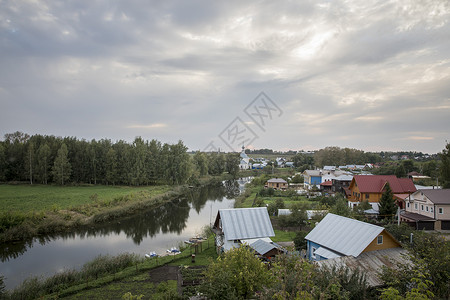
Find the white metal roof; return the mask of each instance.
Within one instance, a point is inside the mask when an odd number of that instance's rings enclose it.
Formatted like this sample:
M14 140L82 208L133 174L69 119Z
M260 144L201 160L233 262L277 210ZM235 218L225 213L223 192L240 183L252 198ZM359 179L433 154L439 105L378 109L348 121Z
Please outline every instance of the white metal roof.
M338 253L345 255L351 255L356 257L385 229L382 227L329 213L325 217L325 218L304 238Z
M278 248L276 246L261 239L258 239L257 241L251 244L250 245L251 248L261 255L263 255L267 253L273 249L274 249Z
M268 212L266 207L260 207L256 208L250 208L228 209L220 209L219 212L222 224L222 229L226 240L237 240L275 236Z

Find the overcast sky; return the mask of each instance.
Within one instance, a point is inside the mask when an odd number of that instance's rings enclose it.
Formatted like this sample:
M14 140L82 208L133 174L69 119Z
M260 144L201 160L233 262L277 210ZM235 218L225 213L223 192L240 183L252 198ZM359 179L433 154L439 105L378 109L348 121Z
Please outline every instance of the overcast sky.
M0 135L18 131L36 134L131 141L137 136L172 143L181 139L192 151L215 147L228 151L244 144L249 147L282 150L313 150L329 146L350 147L367 151L406 150L436 153L441 151L450 137L450 4L448 0L407 1L215 1L78 1L0 1Z

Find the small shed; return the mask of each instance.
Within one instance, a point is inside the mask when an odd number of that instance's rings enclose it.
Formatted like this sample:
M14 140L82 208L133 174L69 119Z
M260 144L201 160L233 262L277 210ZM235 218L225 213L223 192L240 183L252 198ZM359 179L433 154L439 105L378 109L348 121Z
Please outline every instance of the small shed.
M256 208L219 209L213 228L213 230L216 234L216 241L217 251L220 253L229 250L234 247L238 247L245 243L249 244L257 239L263 239L268 242L271 242L270 237L276 236L275 235L266 207L258 207Z

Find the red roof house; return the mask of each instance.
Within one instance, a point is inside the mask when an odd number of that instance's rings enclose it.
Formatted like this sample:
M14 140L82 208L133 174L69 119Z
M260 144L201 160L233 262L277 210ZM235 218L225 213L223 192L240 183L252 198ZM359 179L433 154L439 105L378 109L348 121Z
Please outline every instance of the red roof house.
M352 203L352 206L356 205L360 202L367 201L373 205L374 203L378 203L385 189L386 183L389 183L391 189L394 195L408 194L408 195L416 191L416 188L412 180L408 178L398 178L394 175L355 175L349 187L350 193L348 196L348 200ZM404 198L402 197L397 197L397 199ZM379 206L375 204L376 208Z

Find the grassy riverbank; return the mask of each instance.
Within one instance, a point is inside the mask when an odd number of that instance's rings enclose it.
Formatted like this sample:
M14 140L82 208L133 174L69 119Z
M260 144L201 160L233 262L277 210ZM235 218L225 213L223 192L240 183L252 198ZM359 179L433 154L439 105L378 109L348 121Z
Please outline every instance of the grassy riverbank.
M4 242L27 239L42 234L48 234L67 231L79 226L105 222L128 215L136 211L152 207L156 207L185 193L186 187L180 186L149 186L141 187L107 186L67 186L63 187L48 185L0 185L0 241Z
M164 193L170 190L170 187L166 185L156 186L135 187L123 186L104 186L92 185L70 186L38 185L7 185L0 185L0 213L13 212L26 214L32 212L44 212L54 210L68 210L85 205L92 205L93 203L102 204L117 202L123 197L134 198L150 198Z

